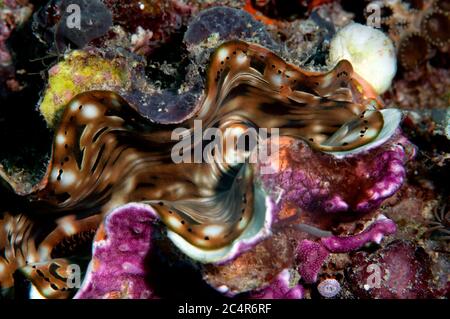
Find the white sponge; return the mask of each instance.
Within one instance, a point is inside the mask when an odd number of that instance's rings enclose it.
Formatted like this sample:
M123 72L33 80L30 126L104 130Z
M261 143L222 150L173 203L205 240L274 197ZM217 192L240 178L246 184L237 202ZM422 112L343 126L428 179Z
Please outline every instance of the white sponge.
M351 63L355 72L370 84L378 94L382 94L389 88L397 70L397 66L396 55L393 43L383 32L372 27L356 23L351 23L337 32L330 44L330 51L328 64L333 67L341 60L346 59Z

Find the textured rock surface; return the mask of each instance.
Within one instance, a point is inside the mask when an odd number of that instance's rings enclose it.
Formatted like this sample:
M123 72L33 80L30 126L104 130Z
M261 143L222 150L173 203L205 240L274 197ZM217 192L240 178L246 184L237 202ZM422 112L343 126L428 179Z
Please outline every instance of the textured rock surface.
M251 293L249 298L260 299L302 299L304 294L303 287L300 285L296 284L295 278L289 270L285 269L279 274L269 286L263 289Z
M263 24L255 20L251 15L244 11L226 7L213 7L199 13L191 22L184 36L184 42L188 45L196 45L207 40L210 35L217 34L220 40L224 41L236 39L244 40L257 39L260 44L273 49L276 45L274 41L267 32Z
M204 268L204 278L209 284L219 290L224 290L230 295L234 295L238 293L251 291L270 284L276 275L286 268L290 267L294 262L294 249L292 232L281 232L257 245L250 251L243 254L227 264L218 266L208 265Z

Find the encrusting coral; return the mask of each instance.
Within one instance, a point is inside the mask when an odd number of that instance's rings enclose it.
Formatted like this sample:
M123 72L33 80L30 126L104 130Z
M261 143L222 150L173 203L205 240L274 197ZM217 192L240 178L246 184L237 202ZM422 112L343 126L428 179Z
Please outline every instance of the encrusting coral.
M427 61L433 56L436 49L439 51L448 52L450 41L448 30L450 25L449 9L446 0L440 0L407 1L399 0L382 0L380 1L371 1L368 5L368 12L373 13L373 8L378 8L381 15L380 19L381 27L386 30L388 35L394 42L398 53L399 63L402 67L408 70L413 69Z

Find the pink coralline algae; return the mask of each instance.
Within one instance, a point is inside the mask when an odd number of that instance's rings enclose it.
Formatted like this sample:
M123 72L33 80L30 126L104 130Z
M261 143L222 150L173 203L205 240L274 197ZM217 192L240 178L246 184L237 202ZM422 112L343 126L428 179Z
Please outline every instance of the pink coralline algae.
M155 298L154 293L146 280L148 273L145 261L147 255L151 249L151 242L153 223L156 218L155 212L147 205L132 203L117 209L108 216L104 223L104 228L98 231L93 247L93 257L83 284L75 297L77 299L144 299Z
M427 298L431 296L433 284L430 284L432 277L430 266L431 260L424 249L408 241L397 240L380 250L375 254L369 255L365 252L358 252L352 258L352 267L348 271L348 277L353 291L355 295L361 298L406 299Z
M405 171L404 164L412 155L414 149L408 141L398 133L384 145L372 150L340 159L328 154L315 152L303 142L293 141L280 146L280 168L275 174L267 174L260 176L266 189L278 191L280 204L293 203L303 211L314 212L341 213L345 212L366 213L375 209L387 198L393 195L401 186L405 178Z
M329 251L322 245L320 243L308 240L304 240L299 244L298 251L298 256L299 272L305 282L309 283L313 283L317 280L317 276L324 262L329 255Z
M340 253L347 252L359 249L365 244L369 242L374 242L379 244L384 236L385 235L389 235L395 233L396 229L395 223L391 220L386 218L381 215L379 220L374 223L368 227L368 229L357 235L346 237L339 237L333 236L322 238L321 241L322 245L327 248L331 252L336 253Z
M391 220L386 218L381 215L381 218L370 225L367 229L356 235L344 237L334 236L323 237L317 242L306 240L301 241L297 250L298 256L299 272L305 282L310 283L316 282L319 271L330 253L342 253L354 251L366 244L372 242L380 243L384 236L393 234L396 230L396 224Z
M258 291L253 292L250 294L250 298L257 299L302 299L304 295L304 291L302 286L298 284L291 286L292 276L289 270L286 269L281 272L269 286Z

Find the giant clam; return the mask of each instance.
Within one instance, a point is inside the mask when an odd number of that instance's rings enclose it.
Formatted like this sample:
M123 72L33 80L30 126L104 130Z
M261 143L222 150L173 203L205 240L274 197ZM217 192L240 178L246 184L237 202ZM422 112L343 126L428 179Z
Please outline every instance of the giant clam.
M247 251L258 242L270 235L272 222L275 218L275 202L255 180L255 166L249 162L247 152L240 164L219 160L219 154L205 148L201 140L188 140L183 156L199 151L209 157L209 161L174 163L171 157L173 148L179 141L173 139L173 130L178 127L184 129L179 137L191 134L200 120L204 130L214 127L239 137L245 134L251 128L279 128L280 135L303 140L311 149L337 159L365 152L386 142L395 132L401 118L401 113L393 109L382 110L376 96L365 96L360 83L354 78L351 64L343 60L331 71L323 73L309 72L287 63L270 51L258 45L239 41L231 41L220 46L212 56L207 77L207 87L201 100L186 120L176 123L169 120L162 124L153 123L143 117L121 97L113 92L95 91L79 94L68 104L55 135L51 161L45 177L32 193L23 195L30 203L30 214L4 219L2 225L8 225L6 233L2 233L2 246L6 256L1 258L3 285L12 286L12 274L17 268L26 267L25 273L43 294L50 297L67 296L68 290L53 283L64 271L69 263L64 260L64 254L54 261L57 249L67 238L94 231L101 220L113 210L130 202L140 202L151 206L159 218L167 227L168 236L181 251L195 260L205 263L224 263ZM54 221L54 226L41 228L43 221ZM225 157L234 150L225 148L222 153ZM8 236L14 230L13 244ZM39 279L45 272L47 280Z

